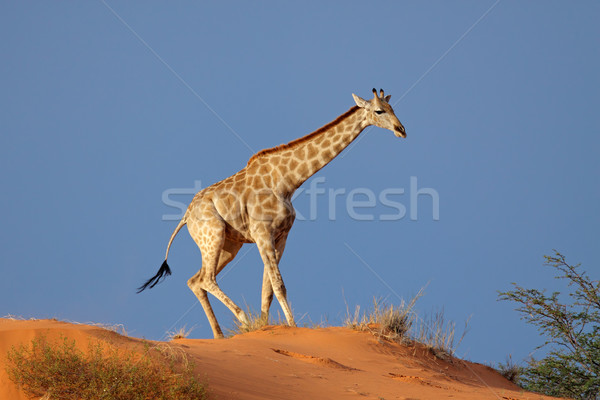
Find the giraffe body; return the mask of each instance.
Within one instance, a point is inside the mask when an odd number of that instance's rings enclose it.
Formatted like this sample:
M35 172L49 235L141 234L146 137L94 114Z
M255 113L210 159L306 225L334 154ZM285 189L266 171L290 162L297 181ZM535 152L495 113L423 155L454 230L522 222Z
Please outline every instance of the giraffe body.
M384 96L381 89L379 97L374 89L375 97L370 102L353 95L357 105L333 121L313 133L284 145L260 151L249 159L247 166L235 174L198 192L190 204L183 218L173 233L167 247L167 256L173 239L183 225L187 224L189 233L200 249L202 256L202 268L188 280L188 285L198 298L207 316L215 338L224 337L210 304L207 293L211 293L230 309L241 322L247 322L247 315L217 286L216 277L235 256L244 243L256 243L264 265L261 305L261 316L266 319L274 294L280 304L288 324L294 326L294 318L287 299L286 289L278 266L285 248L287 238L295 218L295 212L291 202L292 195L299 186L333 159L357 137L369 124L392 130L398 137L406 137L404 128L397 118L388 102L390 96ZM138 291L156 285L164 275L171 274L165 256L165 261L156 275L145 283Z

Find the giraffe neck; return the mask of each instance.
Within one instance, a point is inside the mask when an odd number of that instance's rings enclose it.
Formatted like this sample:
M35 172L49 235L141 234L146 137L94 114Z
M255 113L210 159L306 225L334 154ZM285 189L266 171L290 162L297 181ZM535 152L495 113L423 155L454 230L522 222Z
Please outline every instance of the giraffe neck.
M284 196L291 196L297 188L318 171L330 162L350 144L367 126L364 109L357 107L352 107L349 111L339 117L335 120L312 133L282 146L260 152L249 161L249 166L255 157L258 163L270 166L271 186Z

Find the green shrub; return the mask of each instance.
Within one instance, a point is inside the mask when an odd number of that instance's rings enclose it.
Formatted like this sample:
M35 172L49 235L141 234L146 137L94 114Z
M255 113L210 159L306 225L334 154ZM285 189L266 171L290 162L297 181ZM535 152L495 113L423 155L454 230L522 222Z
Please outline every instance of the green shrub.
M546 261L545 266L553 268L557 279L565 280L569 289L568 296L562 295L559 291L548 294L543 290L527 289L513 283L514 290L499 293L500 300L512 301L518 304L517 310L525 321L537 327L541 334L547 340L537 348L549 346L550 350L542 360L531 359L523 371L520 383L525 389L549 395L582 399L600 399L600 282L591 280L585 271L579 271L580 265L569 265L562 254L555 251L554 256L545 256Z

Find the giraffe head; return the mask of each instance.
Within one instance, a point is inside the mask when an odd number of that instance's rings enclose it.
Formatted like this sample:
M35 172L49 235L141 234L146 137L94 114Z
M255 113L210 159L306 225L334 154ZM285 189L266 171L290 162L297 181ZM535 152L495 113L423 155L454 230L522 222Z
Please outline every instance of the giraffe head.
M352 94L357 106L366 110L367 114L366 120L369 125L374 125L392 131L396 136L405 138L406 136L405 128L395 115L393 110L389 102L391 95L385 96L383 89L380 89L380 93L378 97L377 90L373 87L374 98L369 101L365 100L354 94Z

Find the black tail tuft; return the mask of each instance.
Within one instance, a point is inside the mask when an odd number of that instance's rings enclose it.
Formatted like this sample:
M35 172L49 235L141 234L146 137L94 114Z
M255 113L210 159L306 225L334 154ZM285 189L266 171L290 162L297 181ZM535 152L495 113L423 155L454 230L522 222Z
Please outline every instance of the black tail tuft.
M147 288L152 288L156 285L166 276L171 275L171 271L168 265L166 260L165 260L156 274L156 275L151 278L147 281L140 287L138 289L137 293L141 293L143 291Z

